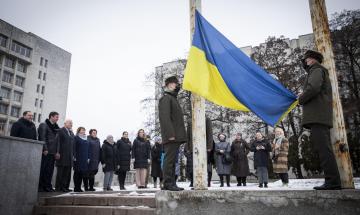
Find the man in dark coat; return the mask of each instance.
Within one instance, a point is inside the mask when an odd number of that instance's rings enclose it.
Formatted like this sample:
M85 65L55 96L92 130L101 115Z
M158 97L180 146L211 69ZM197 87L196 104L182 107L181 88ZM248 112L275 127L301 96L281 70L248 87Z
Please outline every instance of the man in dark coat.
M325 183L321 186L313 188L318 190L341 189L341 183L339 173L331 143L330 136L330 129L333 125L332 88L327 69L321 65L323 58L322 54L316 51L308 50L305 54L302 60L303 65L308 74L304 87L303 93L299 97L299 104L303 106L303 118L302 123L304 127L311 130L310 140L314 145L319 154L322 169L323 169L325 177Z
M74 159L74 139L75 137L72 131L73 124L71 120L67 119L64 124L64 127L59 130L57 134L55 139L56 147L56 154L58 155L56 161L57 170L56 181L56 187L55 185L57 191L66 192L72 192L69 188L71 177L71 169L73 165Z
M33 116L32 112L28 111L26 111L23 113L23 117L13 124L11 129L10 136L22 138L37 140L37 136L35 124L32 122Z
M231 171L232 175L236 176L238 182L237 186L242 186L240 185L246 186L246 178L250 173L248 161L248 157L247 156L250 150L250 147L248 143L242 138L242 133L237 133L236 138L233 142L231 146L231 154L233 158L233 162L232 169Z
M164 158L164 165L163 169L164 179L163 190L179 191L184 189L180 188L176 185L175 176L175 171L176 155L179 149L180 145L186 141L186 135L185 126L184 122L182 109L177 99L178 92L180 91L180 85L178 80L175 76L171 76L165 80L165 91L163 97L159 101L159 117L162 139L164 146L165 157Z
M215 162L214 161L214 151L213 153L214 144L212 127L212 123L210 118L206 117L206 135L207 157L207 161L208 183L208 187L212 186L211 185L212 173L212 168ZM186 170L187 176L190 181L190 187L193 187L193 154L192 131L191 123L188 123L187 130L187 142L185 145L185 153L187 160L186 166Z
M53 192L54 190L52 186L51 182L53 175L54 169L55 159L58 155L56 153L56 147L55 138L58 131L60 129L57 123L59 119L59 114L56 112L52 112L49 114L49 118L39 125L38 132L38 139L45 142L43 149L40 174L39 187L39 191L43 190L47 192Z
M125 181L127 172L130 171L131 155L132 146L130 141L128 137L128 132L124 131L121 139L117 141L116 145L118 154L118 163L119 167L116 173L118 174L118 179L120 187L120 190L125 190Z

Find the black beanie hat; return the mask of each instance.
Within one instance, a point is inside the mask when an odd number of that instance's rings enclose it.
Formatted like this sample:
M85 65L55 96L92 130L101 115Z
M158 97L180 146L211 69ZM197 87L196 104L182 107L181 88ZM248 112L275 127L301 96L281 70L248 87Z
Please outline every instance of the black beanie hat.
M166 86L171 83L177 83L175 84L179 83L179 81L177 77L175 76L170 76L172 77L168 77L165 81L165 86Z
M304 61L306 60L304 59L311 58L315 59L320 63L322 63L323 59L323 55L319 52L311 50L307 50L309 51L306 51L302 59Z

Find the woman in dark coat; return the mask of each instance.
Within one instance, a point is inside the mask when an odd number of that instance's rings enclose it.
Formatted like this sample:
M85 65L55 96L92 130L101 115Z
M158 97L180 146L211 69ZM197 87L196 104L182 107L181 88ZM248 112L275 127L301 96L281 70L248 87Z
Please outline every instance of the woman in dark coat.
M134 164L134 169L136 169L136 184L139 189L141 189L146 187L146 179L147 171L150 161L150 151L151 149L150 144L145 138L145 133L143 129L140 129L138 132L137 138L134 140L132 150L132 158L135 159Z
M121 167L117 170L116 174L118 174L118 179L120 187L120 190L125 190L125 183L126 175L127 171L130 171L131 156L131 152L132 148L131 143L128 137L128 132L124 131L121 139L117 141L116 146L117 146L118 160L118 165Z
M257 171L259 182L259 187L262 188L264 183L265 188L267 188L268 180L268 169L269 159L270 155L269 154L271 151L271 147L270 143L266 140L260 132L256 132L256 138L252 145L251 146L251 151L254 152L254 161L255 167Z
M77 192L83 192L83 190L81 190L81 183L83 179L85 174L87 173L89 169L88 167L90 160L89 146L89 142L87 141L86 132L86 131L84 127L80 127L77 129L77 133L75 139L75 152L74 173L73 177L74 183L74 191Z
M242 135L243 134L239 133L236 135L236 139L233 142L231 148L231 155L233 159L232 169L231 171L232 175L236 176L238 182L237 186L242 186L240 185L246 186L246 178L250 173L247 155L249 154L250 148L247 142L243 139L242 140Z
M163 149L160 138L159 140L158 138L156 141L155 139L155 143L151 150L151 176L153 177L154 187L155 188L157 188L157 178L159 178L161 185L162 179L161 160L161 156Z
M89 134L90 134L87 138L89 145L90 160L89 165L89 170L85 177L83 181L84 183L85 191L95 191L94 187L95 177L98 171L98 168L100 160L100 153L101 149L100 145L100 141L97 137L97 130L95 129L90 129Z
M228 187L230 187L230 179L231 167L231 163L228 163L224 162L224 158L226 153L230 153L231 152L231 148L230 143L226 142L226 135L222 133L218 135L219 142L215 144L215 150L216 156L215 154L216 164L216 170L220 178L221 183L220 187L224 187L224 175L226 178L226 182Z
M117 169L117 158L117 149L112 135L108 135L106 139L103 143L101 150L101 161L104 174L104 178L103 189L105 191L112 191L112 190L111 186L114 173Z

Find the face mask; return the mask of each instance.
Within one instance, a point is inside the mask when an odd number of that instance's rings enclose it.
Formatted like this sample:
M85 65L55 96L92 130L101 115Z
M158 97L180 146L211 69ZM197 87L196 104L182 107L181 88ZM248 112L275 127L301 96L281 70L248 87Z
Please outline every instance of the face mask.
M178 84L174 90L174 92L178 93L180 90L181 88L182 87Z
M303 68L306 70L310 67L307 65L307 64L305 59L301 61L302 63Z

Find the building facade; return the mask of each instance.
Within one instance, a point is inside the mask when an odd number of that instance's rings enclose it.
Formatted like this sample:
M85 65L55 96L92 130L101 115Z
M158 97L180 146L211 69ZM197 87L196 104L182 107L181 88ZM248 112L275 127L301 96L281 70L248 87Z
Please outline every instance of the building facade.
M71 54L64 50L32 33L28 33L0 19L0 118L0 134L5 135L9 135L12 124L21 116L23 111L32 111L34 114L34 123L37 125L46 119L51 111L56 111L60 113L60 124L64 121L66 113L69 80L71 59Z

